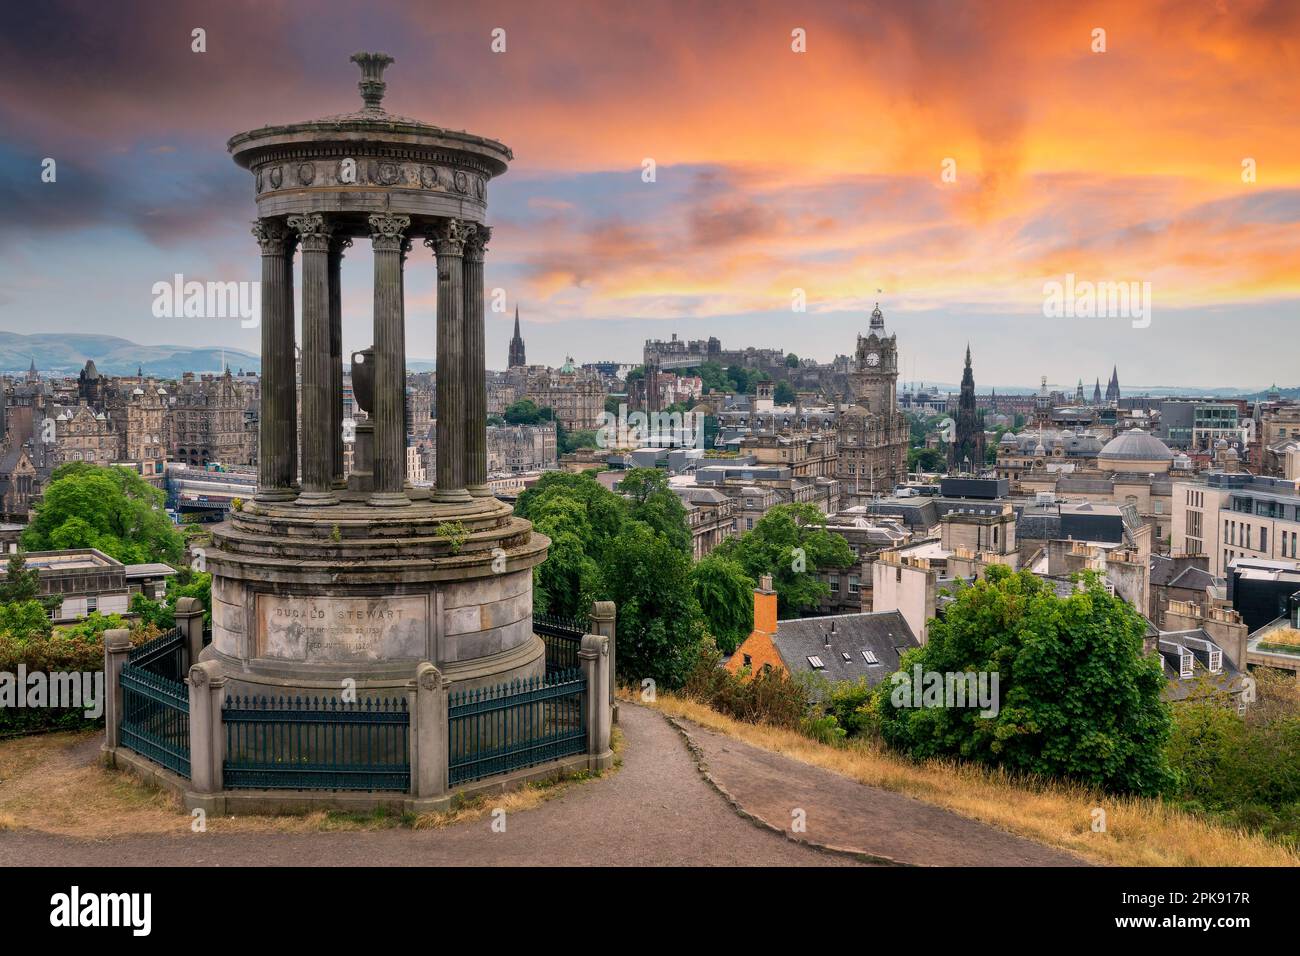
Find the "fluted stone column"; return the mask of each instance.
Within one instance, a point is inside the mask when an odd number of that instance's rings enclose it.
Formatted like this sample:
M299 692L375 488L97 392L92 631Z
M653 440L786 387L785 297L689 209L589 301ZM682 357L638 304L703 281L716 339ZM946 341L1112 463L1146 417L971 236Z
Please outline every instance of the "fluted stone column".
M470 224L463 258L465 347L464 352L464 375L466 401L465 424L466 466L466 487L472 497L491 497L487 483L487 469L486 429L487 407L485 361L484 296L483 270L486 247L491 237L491 228L481 224Z
M374 355L375 393L372 414L374 422L374 490L369 499L370 504L380 506L398 506L410 504L405 490L405 369L403 286L404 235L410 224L410 217L403 215L374 214L369 217L374 258Z
M341 263L345 250L352 245L352 240L346 237L336 236L330 246L329 265L329 292L330 320L329 335L330 381L329 402L333 435L332 462L332 483L335 488L345 488L344 469L343 415L343 383L341 309Z
M432 500L444 504L465 503L473 500L466 488L466 407L463 265L463 255L466 238L466 224L456 219L447 219L439 224L432 237L425 242L436 251L438 280L437 321L436 398L438 411L436 429L436 488Z
M278 219L261 219L254 224L252 231L260 246L262 258L261 299L261 397L260 402L257 500L265 501L291 501L297 496L297 466L295 337L293 299L293 253L297 241L296 234Z
M338 499L333 487L333 464L332 417L328 403L331 388L330 359L330 316L329 259L334 224L323 214L315 213L301 216L290 216L287 223L298 232L303 256L302 279L302 427L303 437L302 490L295 503L302 505L320 506L337 504Z

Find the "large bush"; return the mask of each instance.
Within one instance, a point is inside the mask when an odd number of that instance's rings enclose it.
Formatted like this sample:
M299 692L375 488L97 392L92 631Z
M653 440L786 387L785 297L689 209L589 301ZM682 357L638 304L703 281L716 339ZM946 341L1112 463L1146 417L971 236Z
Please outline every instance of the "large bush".
M1174 729L1167 749L1171 765L1177 777L1177 799L1185 809L1206 812L1238 827L1261 832L1290 846L1300 846L1300 698L1294 677L1257 670L1258 700L1242 718L1210 692L1174 706Z
M75 625L55 630L19 632L0 630L0 672L17 676L21 665L27 673L102 672L104 660L103 633L109 629L129 627L128 622L119 616L94 613ZM86 719L83 709L40 708L36 709L2 707L0 711L0 736L51 729L73 729L102 724L102 717L96 720ZM158 635L158 629L146 626L136 626L132 631L132 643L140 643Z
M22 546L28 550L49 550L95 548L124 563L181 562L184 542L165 511L165 497L162 491L148 484L135 472L121 467L104 467L75 462L63 465L55 470L29 525L22 534Z
M959 590L942 618L930 624L928 644L904 655L900 669L907 674L917 664L926 672L997 672L1000 683L997 716L984 717L976 707L898 707L891 699L895 683L888 679L876 690L882 735L888 744L915 758L954 757L999 766L1021 773L1073 779L1113 791L1151 795L1169 791L1174 781L1164 753L1173 718L1161 695L1166 683L1157 658L1143 656L1144 621L1133 608L1106 592L1095 573L1087 576L1085 589L1062 598L1033 574L992 566L985 580Z

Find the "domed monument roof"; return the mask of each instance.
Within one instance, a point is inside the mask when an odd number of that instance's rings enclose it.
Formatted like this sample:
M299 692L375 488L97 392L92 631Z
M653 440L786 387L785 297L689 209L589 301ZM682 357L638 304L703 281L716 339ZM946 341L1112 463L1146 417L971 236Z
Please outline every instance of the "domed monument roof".
M1099 459L1113 461L1172 461L1175 455L1161 440L1140 429L1133 429L1116 436L1104 446L1099 454Z

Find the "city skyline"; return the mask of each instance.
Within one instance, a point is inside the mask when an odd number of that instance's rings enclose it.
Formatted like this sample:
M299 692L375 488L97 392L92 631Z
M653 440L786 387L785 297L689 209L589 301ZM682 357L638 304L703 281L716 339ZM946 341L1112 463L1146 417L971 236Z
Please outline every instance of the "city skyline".
M504 358L517 304L533 362L638 357L644 338L678 336L786 349L824 361L847 352L877 299L898 339L905 379L954 381L970 339L979 382L1069 382L1121 360L1128 381L1248 388L1293 384L1285 349L1221 350L1207 363L1203 344L1247 327L1258 342L1281 341L1300 306L1300 165L1296 131L1273 122L1295 104L1287 73L1297 10L1268 3L1145 13L1110 4L1047 13L1009 8L937 17L879 6L852 15L825 4L790 13L762 4L745 16L653 3L613 22L578 4L546 16L509 3L436 14L381 4L373 13L325 3L328 16L207 10L183 3L155 14L109 49L93 42L97 13L80 13L73 34L52 28L60 5L33 12L0 39L6 224L0 232L0 328L13 332L95 330L137 341L258 351L258 332L232 320L155 320L150 288L178 273L197 281L257 280L257 246L245 232L249 183L224 152L229 130L354 109L345 54L369 44L392 50L392 111L497 136L516 152L511 176L494 185L489 216L497 227L486 283L506 291L502 311L488 311L487 350L494 363ZM1044 318L1044 285L1070 276L1092 282L1151 282L1153 313L1143 329L1126 318ZM434 268L418 250L407 269L408 355L433 357ZM370 254L363 246L343 260L345 348L369 345ZM41 161L57 160L57 181L41 182ZM206 30L206 52L191 52L192 28ZM1095 28L1106 29L1106 52L1092 52ZM495 28L505 29L505 53L490 50ZM792 312L793 290L805 292L807 312ZM806 53L791 50L794 29L805 31ZM1243 183L1243 160L1255 161L1256 181ZM655 182L643 182L643 160L655 160Z

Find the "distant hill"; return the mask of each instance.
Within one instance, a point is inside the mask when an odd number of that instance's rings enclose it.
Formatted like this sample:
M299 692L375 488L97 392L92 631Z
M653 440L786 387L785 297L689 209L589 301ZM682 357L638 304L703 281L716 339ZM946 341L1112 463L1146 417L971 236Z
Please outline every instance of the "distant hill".
M27 371L33 359L40 373L47 376L75 375L89 360L93 360L98 370L105 375L134 375L139 367L146 375L176 379L184 372L214 372L222 369L223 350L218 347L195 347L171 345L142 345L114 336L91 334L62 333L24 334L0 331L0 373L19 374ZM224 359L233 371L260 371L260 357L246 351L228 348L224 350Z

